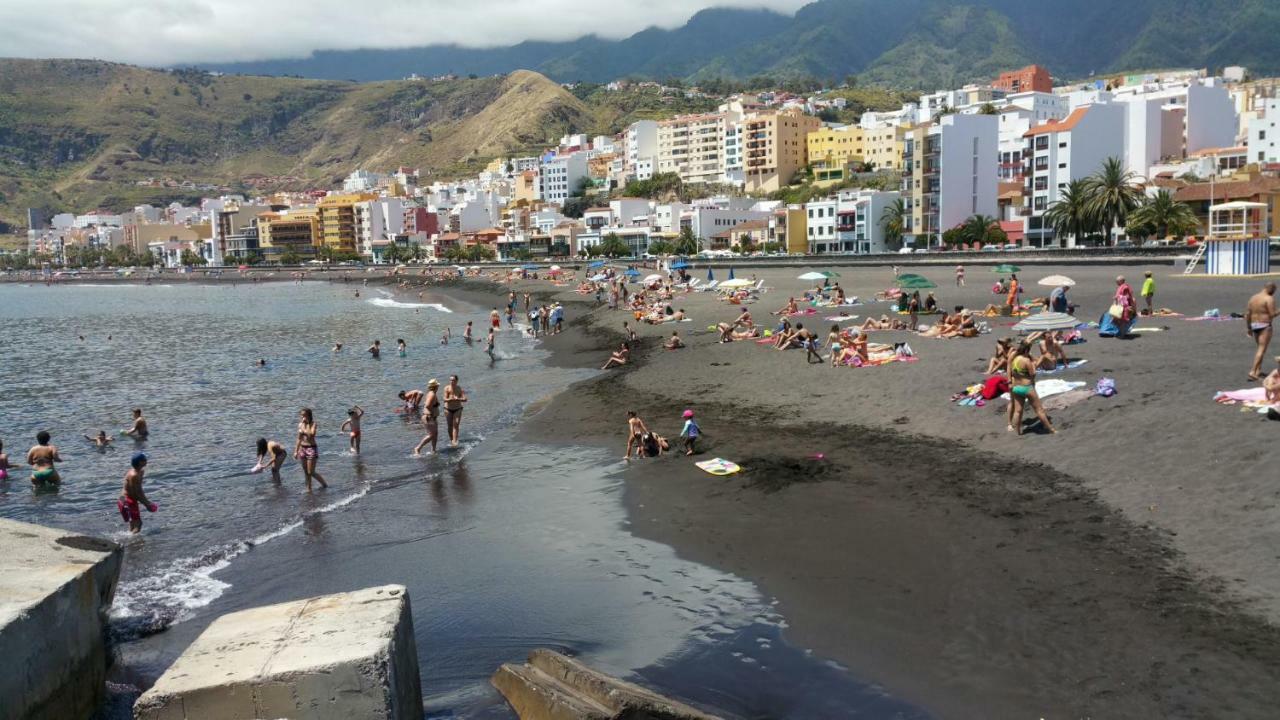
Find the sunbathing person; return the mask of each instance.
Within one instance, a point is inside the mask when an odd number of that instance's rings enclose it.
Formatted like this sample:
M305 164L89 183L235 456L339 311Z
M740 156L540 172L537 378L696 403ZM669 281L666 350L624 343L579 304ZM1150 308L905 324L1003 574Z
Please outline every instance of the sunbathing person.
M868 318L860 327L861 330L903 330L908 327L903 321L896 319L890 319L888 315L882 315L880 319Z
M946 332L953 330L953 319L944 311L937 322L927 328L927 329L918 333L923 337L944 337Z
M1062 345L1057 331L1048 331L1050 332L1034 333L1027 339L1032 342L1038 342L1038 348L1041 354L1036 361L1036 367L1047 370L1054 370L1059 364L1064 365L1068 364L1068 358Z
M836 364L843 365L858 365L869 362L869 352L867 334L861 330L852 340L842 344Z
M1275 358L1277 367L1263 379L1263 386L1265 390L1265 398L1268 403L1276 404L1280 402L1280 355Z
M686 347L679 336L677 331L673 331L671 336L664 344L664 348L671 350L683 348Z
M989 361L984 374L988 376L1006 370L1010 359L1011 345L1011 340L1008 338L1001 338L996 341L996 348L995 352Z
M792 315L799 312L798 305L794 297L790 297L787 304L772 314L775 315Z
M773 343L773 348L781 350L788 349L795 346L796 341L799 332L798 328L793 328L788 324L785 329L775 334L775 339Z
M613 353L609 359L601 369L608 369L625 365L629 359L630 349L628 343L623 342L619 350Z
M962 310L959 314L952 316L953 322L951 326L941 335L946 338L963 337L976 337L979 333L978 329L970 311L966 310Z

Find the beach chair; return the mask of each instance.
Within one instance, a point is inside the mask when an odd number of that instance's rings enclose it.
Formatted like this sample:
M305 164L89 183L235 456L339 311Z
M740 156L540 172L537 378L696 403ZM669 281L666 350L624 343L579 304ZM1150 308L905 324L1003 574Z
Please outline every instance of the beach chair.
M715 291L719 283L716 279L711 281L708 281L705 285L701 285L696 288L697 291L702 292Z
M684 286L691 291L695 291L699 288L700 278L693 278Z
M755 292L763 293L768 291L770 288L764 286L765 279L761 278L751 290Z

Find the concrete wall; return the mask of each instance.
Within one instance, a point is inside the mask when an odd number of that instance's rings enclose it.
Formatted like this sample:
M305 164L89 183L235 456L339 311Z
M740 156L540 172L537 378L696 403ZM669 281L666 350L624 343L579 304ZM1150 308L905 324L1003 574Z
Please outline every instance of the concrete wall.
M420 720L423 713L419 674L408 594L403 586L390 585L240 611L217 618L133 706L136 720L237 720L243 718L310 718L321 720Z
M118 579L122 552L117 544L56 529L7 520L0 521L0 639L0 720L73 720L89 717L103 700L108 657L105 642L106 617Z

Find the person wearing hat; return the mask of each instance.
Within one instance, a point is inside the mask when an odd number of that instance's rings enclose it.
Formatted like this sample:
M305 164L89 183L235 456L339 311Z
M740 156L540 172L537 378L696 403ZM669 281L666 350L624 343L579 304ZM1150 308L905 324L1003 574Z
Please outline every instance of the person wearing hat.
M1140 295L1145 301L1145 308L1144 315L1149 316L1153 315L1153 298L1155 291L1155 283L1152 271L1146 271L1144 281L1141 287Z
M686 451L684 455L689 456L694 455L696 441L700 434L700 428L694 419L694 412L690 409L686 409L683 414L684 424L680 434L684 439L684 443Z
M427 392L423 405L422 420L427 429L427 434L414 449L413 453L415 456L420 455L422 448L429 442L431 446L430 454L434 454L437 448L438 430L438 415L440 403L438 397L439 382L434 378L428 381Z
M139 505L146 507L149 512L156 512L158 508L156 504L148 500L143 490L143 483L145 471L148 460L144 453L140 452L134 454L131 460L131 469L126 473L121 496L118 501L117 506L124 520L129 524L130 532L135 534L140 532L142 528L142 522Z

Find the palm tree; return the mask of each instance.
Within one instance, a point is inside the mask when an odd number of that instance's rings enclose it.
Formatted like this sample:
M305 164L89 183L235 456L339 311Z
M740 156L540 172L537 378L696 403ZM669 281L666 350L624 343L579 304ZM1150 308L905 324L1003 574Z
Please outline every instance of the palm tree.
M999 226L998 222L995 218L980 214L975 214L966 220L959 228L961 238L972 245L978 243L985 245L993 243L1003 243L1008 237Z
M1196 232L1200 227L1199 222L1189 205L1175 200L1172 193L1165 189L1160 189L1155 195L1141 204L1128 215L1126 227L1134 229L1131 234L1140 235L1154 234L1159 237L1180 236Z
M700 249L699 239L694 235L691 228L686 227L681 230L678 238L674 244L675 252L680 255L694 255L698 253Z
M1060 247L1065 247L1065 239L1068 235L1076 242L1089 233L1095 231L1098 226L1096 219L1090 214L1089 207L1090 195L1087 180L1077 179L1069 182L1067 186L1060 191L1058 200L1049 207L1044 216L1044 220L1053 228Z
M1120 158L1110 157L1104 161L1102 168L1086 180L1089 198L1087 204L1089 214L1097 220L1105 231L1110 233L1111 229L1118 226L1124 226L1128 213L1138 206L1141 199L1141 193L1136 186L1137 176L1126 170Z
M903 237L906 229L907 211L904 201L900 198L885 208L880 220L880 224L885 236L885 242L887 249L896 250L901 247Z

